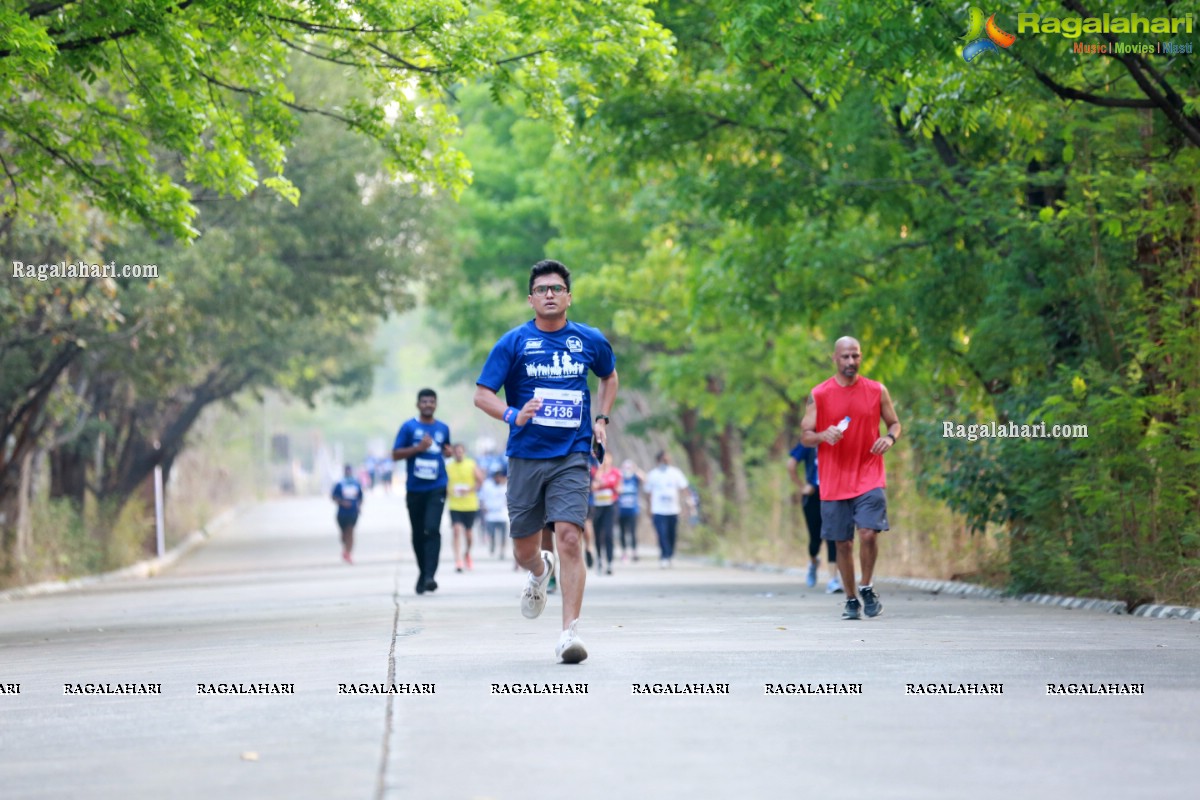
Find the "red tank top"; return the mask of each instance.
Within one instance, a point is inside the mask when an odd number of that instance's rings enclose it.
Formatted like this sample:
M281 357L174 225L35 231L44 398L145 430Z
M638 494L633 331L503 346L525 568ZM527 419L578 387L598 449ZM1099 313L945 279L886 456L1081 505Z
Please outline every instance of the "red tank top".
M822 442L818 447L818 464L821 500L839 500L857 497L876 488L887 487L883 457L869 452L880 433L882 384L860 376L852 385L843 388L833 376L812 390L817 409L816 432L821 432L838 423L848 415L851 419L841 441L831 446Z

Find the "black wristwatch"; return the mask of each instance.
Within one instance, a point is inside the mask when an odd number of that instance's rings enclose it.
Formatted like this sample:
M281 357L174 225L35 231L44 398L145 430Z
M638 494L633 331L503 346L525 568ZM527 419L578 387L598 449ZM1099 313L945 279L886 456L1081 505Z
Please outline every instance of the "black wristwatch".
M893 442L894 443L898 442L896 436L889 432L885 434L886 436L891 438Z
M596 416L594 422L598 422L602 420L606 423L610 422L609 415L601 414Z

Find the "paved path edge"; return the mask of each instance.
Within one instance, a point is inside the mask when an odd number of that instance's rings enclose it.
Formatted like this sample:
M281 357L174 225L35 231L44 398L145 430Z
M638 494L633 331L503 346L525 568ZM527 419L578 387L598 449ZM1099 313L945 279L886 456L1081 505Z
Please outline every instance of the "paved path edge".
M191 533L162 556L137 562L131 565L108 572L69 579L47 581L0 591L0 602L69 591L96 585L103 582L133 578L149 578L161 573L206 541L218 530L231 521L244 510L245 506L236 506L219 514L199 529Z
M1100 599L1033 593L1019 594L960 581L895 577L877 577L877 582L909 587L933 593L1001 600L1015 599L1020 601L1073 609L1165 619L1180 619L1188 621L1200 621L1200 608L1155 604L1142 604L1130 612L1125 602ZM700 559L715 566L761 572L774 572L788 575L803 576L807 570L800 568L750 562L743 562L711 557L705 558Z

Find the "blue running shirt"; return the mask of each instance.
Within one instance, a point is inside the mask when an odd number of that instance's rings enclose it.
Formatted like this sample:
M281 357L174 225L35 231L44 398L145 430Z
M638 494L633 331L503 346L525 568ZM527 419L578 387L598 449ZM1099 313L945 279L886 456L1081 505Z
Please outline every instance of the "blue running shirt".
M498 393L503 387L506 404L519 410L536 394L545 400L539 415L523 426L510 428L506 453L509 458L548 459L561 457L574 452L590 452L592 432L591 401L587 383L587 373L589 369L602 379L611 375L616 367L613 351L605 336L593 327L570 321L560 330L553 332L541 331L531 320L503 335L488 356L476 383Z
M449 483L442 451L443 445L450 442L450 430L446 424L436 420L429 424L422 423L419 418L414 417L403 424L397 435L392 450L410 447L420 444L425 434L429 434L434 443L427 451L415 455L407 460L407 492L426 492L446 487Z
M619 491L619 507L621 516L636 515L639 511L639 498L641 486L641 481L637 474L623 475Z
M352 505L348 508L338 504L337 511L339 516L355 516L359 514L363 493L362 485L354 477L344 478L336 484L331 495L333 499L349 501Z

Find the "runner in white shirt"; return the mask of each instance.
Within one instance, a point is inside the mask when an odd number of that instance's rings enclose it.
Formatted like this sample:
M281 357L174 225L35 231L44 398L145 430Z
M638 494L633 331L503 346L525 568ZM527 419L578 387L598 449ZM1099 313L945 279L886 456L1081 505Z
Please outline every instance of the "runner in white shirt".
M505 541L508 535L509 516L507 506L507 475L503 468L495 470L480 489L479 497L483 512L483 518L486 534L489 541L489 553L498 555L499 558L504 559Z
M691 505L690 495L684 494L689 485L687 479L681 471L670 463L670 454L661 450L657 455L657 466L646 475L645 490L650 499L650 509L654 526L657 534L661 553L660 568L671 567L674 553L679 515L684 501Z

